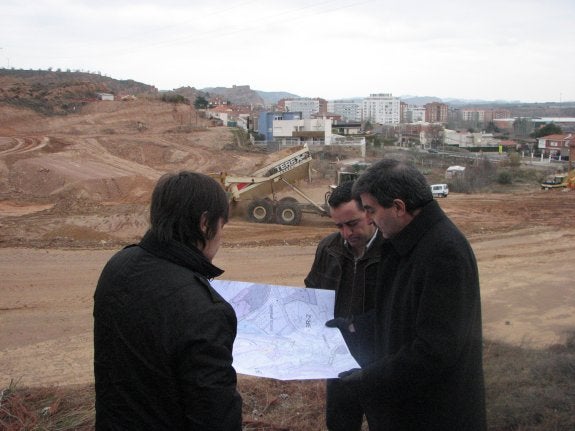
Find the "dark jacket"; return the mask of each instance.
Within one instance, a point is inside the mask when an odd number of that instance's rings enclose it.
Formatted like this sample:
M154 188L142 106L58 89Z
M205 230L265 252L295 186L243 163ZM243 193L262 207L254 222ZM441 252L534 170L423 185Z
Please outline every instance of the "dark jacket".
M362 257L356 260L353 254L345 244L342 236L338 231L322 239L317 247L314 261L310 271L304 282L306 287L331 290L335 290L335 302L334 317L348 317L366 312L373 308L379 263L381 258L381 245L383 238L379 232Z
M94 331L96 402L96 430L241 430L241 398L236 389L236 374L232 364L232 346L236 335L237 321L232 307L210 286L208 280L224 272L214 266L195 248L189 248L175 242L159 243L147 234L138 245L125 248L112 257L103 270L94 295Z
M376 306L375 340L376 360L363 370L359 389L363 396L369 397L372 411L377 411L377 425L370 424L370 430L445 430L480 431L486 429L483 370L482 365L482 329L479 279L475 256L467 240L447 217L436 202L432 201L396 237L385 243Z

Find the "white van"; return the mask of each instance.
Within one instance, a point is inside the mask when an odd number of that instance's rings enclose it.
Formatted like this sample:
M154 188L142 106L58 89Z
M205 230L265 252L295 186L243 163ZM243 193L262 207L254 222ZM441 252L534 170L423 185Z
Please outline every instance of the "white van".
M435 184L431 185L431 190L434 197L447 197L449 193L448 185L446 184Z

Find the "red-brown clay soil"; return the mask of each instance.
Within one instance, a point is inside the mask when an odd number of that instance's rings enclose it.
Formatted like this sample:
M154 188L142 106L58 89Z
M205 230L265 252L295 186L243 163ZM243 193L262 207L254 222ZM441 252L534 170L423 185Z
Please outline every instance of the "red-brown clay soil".
M12 379L26 385L87 383L92 381L92 297L98 276L106 260L123 245L136 241L147 228L147 204L153 183L163 172L187 168L209 173L224 170L236 173L248 173L265 163L265 154L235 148L233 135L225 128L203 128L190 108L138 101L134 102L102 102L91 105L78 115L47 118L25 111L0 106L0 387L6 386ZM521 186L500 194L452 194L438 202L468 237L476 253L480 270L485 338L540 348L564 341L568 333L575 331L575 266L573 260L575 237L575 192L541 191L535 186ZM302 287L319 239L333 230L329 218L305 213L300 226L249 223L239 215L232 218L224 230L224 243L213 263L226 270L222 278ZM320 203L330 180L319 178L301 188Z

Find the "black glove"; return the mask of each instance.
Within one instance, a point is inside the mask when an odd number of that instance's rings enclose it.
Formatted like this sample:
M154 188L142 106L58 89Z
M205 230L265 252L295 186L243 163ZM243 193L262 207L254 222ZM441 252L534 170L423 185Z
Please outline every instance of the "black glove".
M335 327L339 329L350 352L362 368L372 361L374 348L373 347L373 313L367 313L365 314L349 318L338 317L330 320L324 324L328 327Z
M355 332L355 328L352 327L353 323L353 319L348 319L340 317L338 317L327 321L325 324L326 327L331 327L331 328L335 327L339 329L342 333L347 332Z
M338 377L344 382L352 381L357 379L359 378L360 380L361 376L362 370L358 368L354 368L340 373L339 372Z
M348 389L355 392L360 392L361 386L360 388L363 373L361 369L355 368L347 371L341 372L338 376L342 383L345 384Z

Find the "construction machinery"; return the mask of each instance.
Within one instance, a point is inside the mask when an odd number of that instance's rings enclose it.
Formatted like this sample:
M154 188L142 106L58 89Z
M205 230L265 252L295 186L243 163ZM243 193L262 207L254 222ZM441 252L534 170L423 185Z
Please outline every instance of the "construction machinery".
M335 182L329 186L329 190L326 192L325 197L326 207L330 196L334 189L340 185L346 182L350 181L354 181L372 164L364 161L354 160L346 160L344 161L340 161L336 163L335 178Z
M552 175L546 179L542 184L541 182L541 188L544 190L564 188L575 189L575 171L571 171L570 173L564 173Z
M307 145L289 148L289 154L282 158L270 163L247 176L239 176L228 174L223 172L213 176L218 178L229 197L232 203L247 202L247 217L250 221L260 223L277 223L287 225L298 225L302 217L302 213L307 212L322 215L329 215L325 203L317 203L296 186L299 181L311 179L311 167L312 157ZM276 194L287 187L307 202L301 202L293 196L289 196L278 199Z
M336 171L336 180L335 184L331 186L332 189L345 182L350 181L354 181L372 164L364 161L352 160L347 160L345 161L339 162Z

